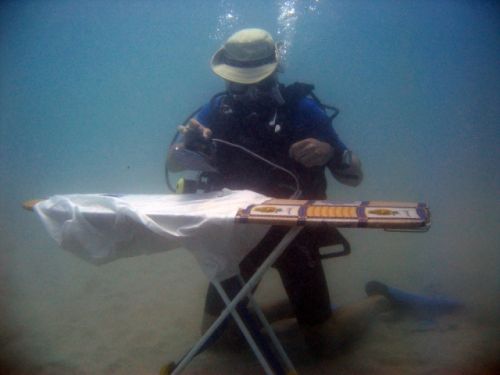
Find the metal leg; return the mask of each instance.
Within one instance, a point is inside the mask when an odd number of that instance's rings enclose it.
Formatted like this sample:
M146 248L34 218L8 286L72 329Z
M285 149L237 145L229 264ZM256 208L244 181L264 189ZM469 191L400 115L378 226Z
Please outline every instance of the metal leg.
M290 229L264 262L260 266L257 270L233 299L233 300L228 303L226 307L216 320L195 345L183 358L175 367L175 369L172 373L172 375L179 374L187 365L199 352L209 338L235 308L240 301L248 295L261 279L264 274L283 252L286 248L303 228L300 226L295 226Z
M236 308L231 310L231 314L247 341L249 345L264 369L266 374L273 375L273 371L270 366L259 347L252 336L247 327L243 322L240 316L236 310ZM223 300L227 305L231 302L224 290L219 282L212 282Z
M250 292L247 296L250 302L250 305L255 312L259 320L263 326L265 331L270 338L281 359L286 366L289 374L297 374L293 364L289 358L271 326L267 320L262 310L258 305L251 293ZM240 274L239 278L244 286L244 281Z

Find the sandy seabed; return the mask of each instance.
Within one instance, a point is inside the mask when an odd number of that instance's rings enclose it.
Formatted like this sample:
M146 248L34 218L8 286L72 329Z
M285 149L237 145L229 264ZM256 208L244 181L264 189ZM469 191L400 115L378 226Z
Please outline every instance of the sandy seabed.
M206 284L205 278L187 251L177 250L162 254L126 259L99 267L87 265L69 254L53 251L38 258L36 262L20 261L16 275L2 278L2 321L0 362L2 374L52 375L67 374L157 374L164 364L177 360L199 337L199 328ZM295 324L275 324L278 335L300 374L431 374L444 375L500 373L498 363L500 330L497 317L489 313L467 311L456 315L442 316L430 322L408 317L397 320L376 320L368 332L354 344L328 359L318 360L307 351ZM230 350L209 350L196 357L184 373L192 375L259 374L264 372L247 346ZM277 273L271 270L264 279L257 293L257 298L263 306L284 296ZM7 264L15 264L11 258Z

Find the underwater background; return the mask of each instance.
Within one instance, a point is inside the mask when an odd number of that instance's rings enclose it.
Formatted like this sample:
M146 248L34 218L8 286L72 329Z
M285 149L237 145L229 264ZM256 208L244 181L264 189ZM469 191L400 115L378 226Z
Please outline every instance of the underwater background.
M493 1L328 1L324 0L270 1L112 1L1 1L0 5L0 366L5 373L50 374L156 373L161 365L180 356L197 339L206 281L192 257L182 249L155 255L126 259L96 268L61 250L48 236L35 215L21 209L23 200L73 193L167 193L163 172L166 151L177 127L192 111L223 89L223 82L210 71L209 59L229 35L243 27L260 27L269 31L285 45L283 83L314 82L318 97L342 110L333 123L342 140L361 157L365 178L358 188L349 188L329 179L329 198L342 201L361 200L423 201L432 209L432 229L424 234L394 233L372 230L344 230L354 249L349 257L324 262L334 304L342 305L364 298L364 283L375 279L412 292L450 297L464 302L474 317L467 320L432 322L432 328L422 329L422 325L378 326L367 345L320 368L292 345L291 353L302 373L446 373L438 371L481 371L498 355L500 299L499 135L500 131L500 3ZM236 363L228 354L208 355L195 360L193 374L236 373L233 366L243 363L250 374L260 371L251 355ZM269 272L257 294L264 303L284 296L276 271Z

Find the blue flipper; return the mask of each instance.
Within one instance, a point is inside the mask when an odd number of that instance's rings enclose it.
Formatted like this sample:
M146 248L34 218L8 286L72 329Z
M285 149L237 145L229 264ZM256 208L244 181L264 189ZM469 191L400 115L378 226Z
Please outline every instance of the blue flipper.
M424 296L411 293L394 288L377 281L371 281L366 284L365 289L368 296L377 295L383 295L391 302L394 308L428 316L432 316L451 313L463 308L464 304L459 301L444 297Z

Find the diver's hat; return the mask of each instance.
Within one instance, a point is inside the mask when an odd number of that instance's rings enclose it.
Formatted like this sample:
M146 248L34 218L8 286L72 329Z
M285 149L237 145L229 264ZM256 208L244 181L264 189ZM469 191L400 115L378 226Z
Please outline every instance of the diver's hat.
M213 56L211 62L211 67L214 73L226 80L233 82L244 84L251 84L259 82L274 73L278 67L279 62L278 51L271 35L267 31L260 29L252 28L241 30L232 35L220 49Z

